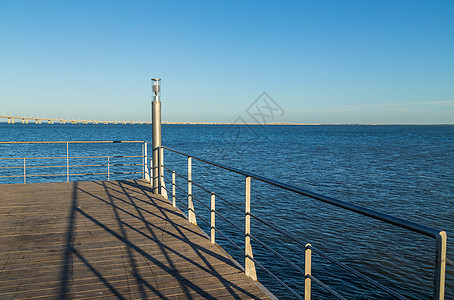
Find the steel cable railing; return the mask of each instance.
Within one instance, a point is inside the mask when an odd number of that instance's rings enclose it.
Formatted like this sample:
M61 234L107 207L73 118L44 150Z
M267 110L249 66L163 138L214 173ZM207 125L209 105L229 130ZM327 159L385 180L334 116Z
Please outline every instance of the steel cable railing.
M239 246L229 238L220 230L215 226L211 226L214 230L223 236L226 241L227 241L238 250L242 251L241 247ZM242 231L242 229L223 216L219 211L215 210L213 210L216 214L217 215L240 231ZM200 203L205 207L209 209L211 209L199 199L198 198L193 196L194 197L193 199ZM176 188L183 192L187 194L187 191L183 189L178 185L174 184ZM178 197L174 196L182 205L187 206L187 203L182 202ZM204 220L206 224L211 225L211 222L202 217L202 220ZM164 176L163 175L164 180L168 183L172 183L169 179ZM182 175L175 172L176 175L187 180L187 178ZM165 187L161 187L164 188L168 193L172 193L172 191L171 191ZM203 187L204 192L205 191L211 194L211 192ZM172 171L170 169L166 168L170 171ZM191 182L195 184L196 185L194 181ZM196 215L200 215L198 214L196 213Z
M217 228L217 227L213 226L212 227L215 231L223 236L226 241L227 241L238 250L242 251L241 247L239 246L229 238L221 231ZM211 223L199 214L194 211L195 214L206 223L206 224L211 225ZM178 198L178 197L174 196L177 201L181 204L185 206L188 205ZM217 211L215 211L215 213L225 220L230 223L230 221L226 219ZM198 198L194 197L195 201L196 200L203 205L208 208L203 202L198 199ZM177 185L175 185L179 190L185 193L187 193L187 192ZM172 191L171 191L165 187L161 187L164 188L168 193L172 193ZM161 176L165 179L164 180L170 183L169 179L164 176ZM233 224L236 228L242 230L234 224Z
M290 292L297 298L300 299L304 299L296 292L283 281L273 273L270 271L259 262L257 260L250 256L247 257L250 259L262 269L270 276L273 278Z
M175 196L175 198L178 202L184 206L188 205L187 204L183 202L180 198ZM172 193L172 191L170 191L165 187L161 187L164 188L168 193ZM164 180L167 180L165 181L169 182L168 179L163 176ZM185 192L184 190L181 191Z
M372 285L384 291L398 299L408 299L391 289L381 284L351 267L350 267L345 264L326 254L320 250L316 248L311 245L306 245L306 249L308 248L322 256L326 259L337 265L342 268L359 277L366 281Z
M141 155L119 155L115 154L111 155L78 155L80 156L69 155L69 145L74 144L121 144L140 143L145 144L141 141L37 141L35 142L0 142L0 146L5 145L27 144L34 145L42 144L46 145L53 144L66 144L66 156L17 157L0 157L0 163L7 162L6 166L0 166L0 178L23 178L23 183L27 183L27 178L46 177L67 177L66 181L70 181L70 177L81 176L96 176L107 175L108 181L111 175L131 175L144 173L146 155L143 151ZM66 164L59 163L53 164L49 162L44 164L29 163L32 161L51 161L53 160L66 160ZM48 173L49 169L63 169L66 168L66 172L55 172ZM139 163L126 160L140 159L144 159L144 161ZM69 162L81 162L88 159L91 163L80 163L72 164ZM101 159L106 159L106 163L95 163ZM24 169L20 175L13 170ZM137 167L143 167L142 171L133 170ZM21 165L14 164L14 161L19 161ZM98 168L107 168L105 172ZM114 160L124 160L124 162L118 162Z
M301 274L305 277L305 273L302 269L270 247L265 244L257 238L249 234L250 237L261 245L266 249L274 254L296 270L303 273ZM251 261L252 260L259 265L261 269L265 270L265 272L273 278L285 288L291 292L295 296L299 299L302 299L302 297L262 264L259 264L255 259L251 257ZM221 217L225 221L236 229L240 232L244 230L216 210L214 210L217 216ZM237 250L242 251L243 249L234 242L218 229L215 226L214 229L224 237L230 244L234 246ZM204 203L199 199L192 194L192 198L202 205L202 206L210 210L210 207ZM204 191L211 194L212 192L192 180L191 179L191 183L199 187ZM164 168L173 173L177 176L187 181L187 177L177 173L163 166ZM203 220L206 224L210 225L210 222L203 217L201 215L194 211L195 214ZM181 191L187 194L187 192L176 184L172 182L172 185L174 185ZM162 176L164 180L168 183L170 183L170 180L164 176ZM231 204L231 202L224 199L225 203ZM170 192L166 187L162 187L169 192ZM187 205L186 204L180 201L183 205Z
M365 280L371 284L394 296L399 299L406 299L406 298L394 291L382 285L376 281L356 270L340 262L326 254L322 252L322 251L311 246L308 246L313 250L324 257L342 268L359 277ZM282 229L275 225L270 222L265 221L257 216L250 214L253 217L262 223L272 228L285 236L290 239L301 245L306 247L306 245L300 240L292 236L287 233Z
M315 282L318 285L326 291L330 293L330 294L334 296L338 299L341 299L346 300L346 298L342 296L325 284L321 281L315 277L311 275L306 275L306 278L308 278Z
M264 243L257 238L249 234L249 236L263 247L278 257L299 272L304 276L306 275L304 270ZM262 264L257 262L257 259L251 258L262 269L284 287L288 290L295 296L299 299L302 299L302 297ZM240 232L244 231L240 227L225 217L219 212L215 210L215 213L225 221L231 225ZM239 246L218 229L215 228L216 232L220 233L228 242L234 246L237 250L242 251L241 247ZM207 209L211 208L199 199L193 195L192 195L194 200L195 200ZM337 293L318 280L323 286L321 287L328 291L333 291L335 296L338 296L338 293ZM192 180L192 184L199 187L204 191L208 193L212 193L208 190ZM194 211L195 214L203 220L206 224L210 224L210 222ZM188 179L184 176L175 172L177 176L186 180ZM175 185L181 192L187 193L186 191L177 185ZM169 183L171 183L169 179L163 176L164 179ZM167 192L171 192L167 188L163 187ZM265 221L261 219L266 225L270 225ZM228 204L232 203L224 199ZM339 299L346 299L340 296ZM186 205L186 204L180 201L181 204ZM277 228L275 225L271 228ZM171 170L165 167L167 170L171 171ZM278 230L282 232L282 229Z
M446 233L426 226L382 213L363 207L336 199L318 194L255 174L226 166L203 159L166 147L162 146L163 149L188 157L188 174L191 174L191 163L192 159L232 172L245 176L247 178L252 178L277 187L286 190L354 212L372 218L436 239L436 265L434 277L434 299L443 299L444 287L444 276L446 260ZM351 267L337 260L317 249L311 246L307 246L300 240L288 234L282 229L270 222L266 221L246 210L245 216L254 218L263 224L282 234L297 243L305 247L306 251L314 248L314 252L352 274L364 280L375 287L389 294L398 299L407 299L395 291L381 284ZM293 268L298 270L299 274L303 271L302 269L270 247L252 235L246 232L245 237L253 240L264 248L280 258ZM344 299L342 296L305 270L305 281L312 281L337 298ZM180 174L176 174L188 182L188 186L193 184L196 186L209 193L211 192L201 185ZM216 211L213 212L219 216L237 229L242 230L237 226ZM263 269L264 267L252 257L252 255L245 254L245 260L249 259L258 265ZM239 207L221 197L217 196L230 205L239 209ZM282 283L275 275L268 274ZM305 287L305 293L311 294ZM195 199L193 194L190 199ZM288 290L295 295L293 290ZM209 208L207 204L203 207ZM266 270L267 274L271 271ZM171 169L164 167L170 171ZM246 182L246 190L248 186Z

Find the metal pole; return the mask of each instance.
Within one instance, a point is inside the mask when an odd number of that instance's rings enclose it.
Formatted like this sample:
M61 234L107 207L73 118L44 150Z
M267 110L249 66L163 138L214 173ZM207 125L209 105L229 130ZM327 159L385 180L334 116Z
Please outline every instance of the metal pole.
M66 152L67 155L66 156L67 160L66 158L67 162L67 182L69 182L69 144L67 141L66 146L67 146L66 148L67 152L66 150L67 154Z
M108 160L107 164L108 182L110 179L110 158L108 155L107 160Z
M175 181L176 177L175 175L175 171L172 171L172 201L173 207L176 207L176 185Z
M153 175L153 192L156 194L161 194L161 184L160 180L161 176L161 169L159 165L160 161L161 135L161 113L160 90L160 79L152 79L153 86L153 93L154 93L152 105L152 141Z
M211 193L211 235L211 239L210 239L212 244L215 244L215 193Z
M443 300L445 297L445 287L446 265L447 239L447 235L445 231L440 231L438 236L436 240L436 262L434 284L434 294L433 299L438 300Z
M24 167L24 185L26 182L26 159L24 156L24 165L23 163Z
M194 207L192 199L192 158L190 157L188 157L188 216L189 222L194 224L197 225L196 217L195 214Z
M311 251L313 251L309 248L312 244L306 244L305 249L305 278L304 283L305 281L305 286L304 299L306 300L310 300L311 298L311 280L309 276L310 274L311 276Z
M254 280L257 280L256 270L254 261L252 260L253 256L252 249L250 241L250 232L251 228L250 223L251 218L250 214L251 210L251 177L247 176L246 178L245 209L245 274L250 277Z

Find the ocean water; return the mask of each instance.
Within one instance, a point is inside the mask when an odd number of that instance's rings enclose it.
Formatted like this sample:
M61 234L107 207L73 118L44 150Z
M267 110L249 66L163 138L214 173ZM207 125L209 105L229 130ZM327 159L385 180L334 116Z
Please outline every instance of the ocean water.
M312 191L445 231L448 235L448 258L446 284L446 299L454 299L454 252L450 240L454 231L454 126L350 126L344 125L316 126L188 125L162 125L162 141L165 146L219 163L245 170ZM350 212L252 180L252 213L283 228L289 234L319 249L411 299L429 299L432 295L435 244L433 239ZM151 125L44 125L0 124L0 141L135 140L151 141ZM218 211L240 228L244 228L245 177L193 160L193 181L216 193ZM389 296L325 260L319 255L313 254L312 273L319 279L348 299L389 299ZM304 269L304 248L253 219L252 234ZM302 294L304 283L302 276L258 244L253 242L253 256L294 289ZM66 144L52 146L28 145L0 145L0 157L66 156ZM81 145L70 145L70 155L141 155L141 144ZM202 218L209 220L209 210L203 205L209 205L210 194L194 186L195 210L199 214L198 225L208 232L209 228ZM165 166L183 176L187 175L187 158L165 150L164 160ZM258 279L281 299L293 299L291 295L258 267ZM216 227L243 248L243 234L230 224L217 217ZM243 254L217 234L217 242L240 263L244 263ZM313 284L314 299L332 299L321 289ZM26 181L66 180L66 178L48 178L32 177ZM185 179L177 176L177 185L186 190ZM22 178L0 178L2 182L21 182ZM141 177L141 174L116 176L110 179ZM176 195L185 204L186 198L182 191ZM141 166L132 166L127 171L140 171ZM0 175L11 174L11 170L0 169ZM93 176L89 179L106 179L105 175ZM12 161L0 161L1 164L13 165ZM72 180L88 180L74 176ZM165 175L168 180L171 174L166 170ZM131 164L141 159L131 158Z

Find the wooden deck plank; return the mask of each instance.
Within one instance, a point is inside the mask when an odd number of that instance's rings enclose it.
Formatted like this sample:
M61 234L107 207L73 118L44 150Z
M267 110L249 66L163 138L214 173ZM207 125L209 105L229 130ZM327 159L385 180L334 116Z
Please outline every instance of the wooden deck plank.
M151 193L148 183L140 180L119 181L25 184L0 186L0 299L96 299L100 298L143 299L271 299L252 279L244 275L240 268L224 253L210 242L197 226L190 224L179 210L172 207L168 200Z

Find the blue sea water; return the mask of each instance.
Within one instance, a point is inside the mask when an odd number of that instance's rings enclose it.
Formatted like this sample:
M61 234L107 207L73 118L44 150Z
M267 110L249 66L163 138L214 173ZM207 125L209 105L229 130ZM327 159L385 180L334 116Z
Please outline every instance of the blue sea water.
M454 299L454 249L450 245L450 238L454 231L454 126L359 126L337 125L315 126L189 125L162 125L163 145L199 157L258 174L312 191L383 212L448 232L448 258L446 284L446 299ZM285 229L288 233L368 275L385 285L412 299L430 299L432 294L435 243L432 239L301 196L252 180L252 213ZM0 124L0 141L135 140L151 141L151 125L43 125ZM244 177L193 160L193 179L232 204L217 199L217 209L240 228L244 228L244 212L235 207L244 208ZM349 299L386 299L390 297L314 254L312 267L313 275ZM303 268L305 249L253 219L252 234ZM254 257L301 294L305 285L303 278L279 259L255 243L253 247ZM0 157L66 156L66 144L56 146L0 145ZM141 154L141 145L71 145L71 155L94 154L110 155ZM187 158L165 150L164 164L185 177L187 172ZM209 211L202 204L209 205L210 195L194 186L195 209L201 217L209 219ZM281 299L292 299L291 295L258 268L259 280ZM217 227L242 248L243 235L232 226L218 218L216 222ZM217 234L217 243L242 264L242 254ZM315 298L330 299L329 295L313 284ZM199 217L198 225L208 232L209 228ZM30 182L50 179L35 177L26 180ZM177 183L185 190L184 179L178 178ZM18 179L0 178L3 182L22 181ZM185 196L181 192L178 196L185 203Z

